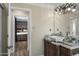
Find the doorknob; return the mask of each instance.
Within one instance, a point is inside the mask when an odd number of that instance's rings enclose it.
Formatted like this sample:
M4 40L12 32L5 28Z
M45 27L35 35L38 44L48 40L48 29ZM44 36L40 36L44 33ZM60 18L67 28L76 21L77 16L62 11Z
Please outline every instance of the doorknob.
M6 48L10 49L14 46L9 46Z

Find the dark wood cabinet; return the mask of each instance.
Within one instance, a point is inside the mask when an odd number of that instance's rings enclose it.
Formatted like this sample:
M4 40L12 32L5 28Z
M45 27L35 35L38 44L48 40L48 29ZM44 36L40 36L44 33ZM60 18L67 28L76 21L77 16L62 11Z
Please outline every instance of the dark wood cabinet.
M68 56L73 55L71 53L73 52L69 49L65 47L61 46L60 46L59 50L60 48L60 56Z
M79 54L79 48L71 49L61 46L60 46L59 50L60 48L60 56L72 56L76 54Z
M50 43L52 42L44 39L44 56L71 56L77 54L79 54L79 48L71 49L60 45L56 45L52 43Z
M47 56L57 56L58 54L58 46L55 45L50 42L51 41L44 40L44 55Z

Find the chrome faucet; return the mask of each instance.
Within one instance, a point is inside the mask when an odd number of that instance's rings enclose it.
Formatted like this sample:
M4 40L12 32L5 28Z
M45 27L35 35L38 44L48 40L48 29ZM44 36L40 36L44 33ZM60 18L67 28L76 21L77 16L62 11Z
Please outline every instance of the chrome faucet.
M63 41L67 41L70 40L69 36L69 32L66 32L65 39L63 39Z

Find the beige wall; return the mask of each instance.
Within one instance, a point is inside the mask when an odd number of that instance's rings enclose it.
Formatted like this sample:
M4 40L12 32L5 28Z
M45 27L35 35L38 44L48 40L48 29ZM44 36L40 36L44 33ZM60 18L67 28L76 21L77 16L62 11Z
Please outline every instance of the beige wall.
M6 54L8 50L7 49L8 45L7 42L8 44L7 35L7 27L8 15L8 10L3 3L3 7L4 7L2 11L2 52L3 54L1 55L6 55Z

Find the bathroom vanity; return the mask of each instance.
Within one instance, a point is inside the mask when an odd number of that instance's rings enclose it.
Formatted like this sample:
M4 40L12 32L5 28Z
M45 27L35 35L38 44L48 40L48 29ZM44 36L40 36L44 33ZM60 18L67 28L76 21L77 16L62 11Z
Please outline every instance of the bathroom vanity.
M62 42L58 41L55 41L48 39L45 38L44 41L44 56L72 56L78 54L79 54L79 45L70 45L70 43L61 41Z
M46 40L44 40L44 55L47 56L57 56L58 54L58 50L59 46L56 45L51 43L50 41Z
M63 46L61 46L59 47L60 55L61 56L72 56L78 53L79 53L79 49L77 48L73 49L67 48Z

